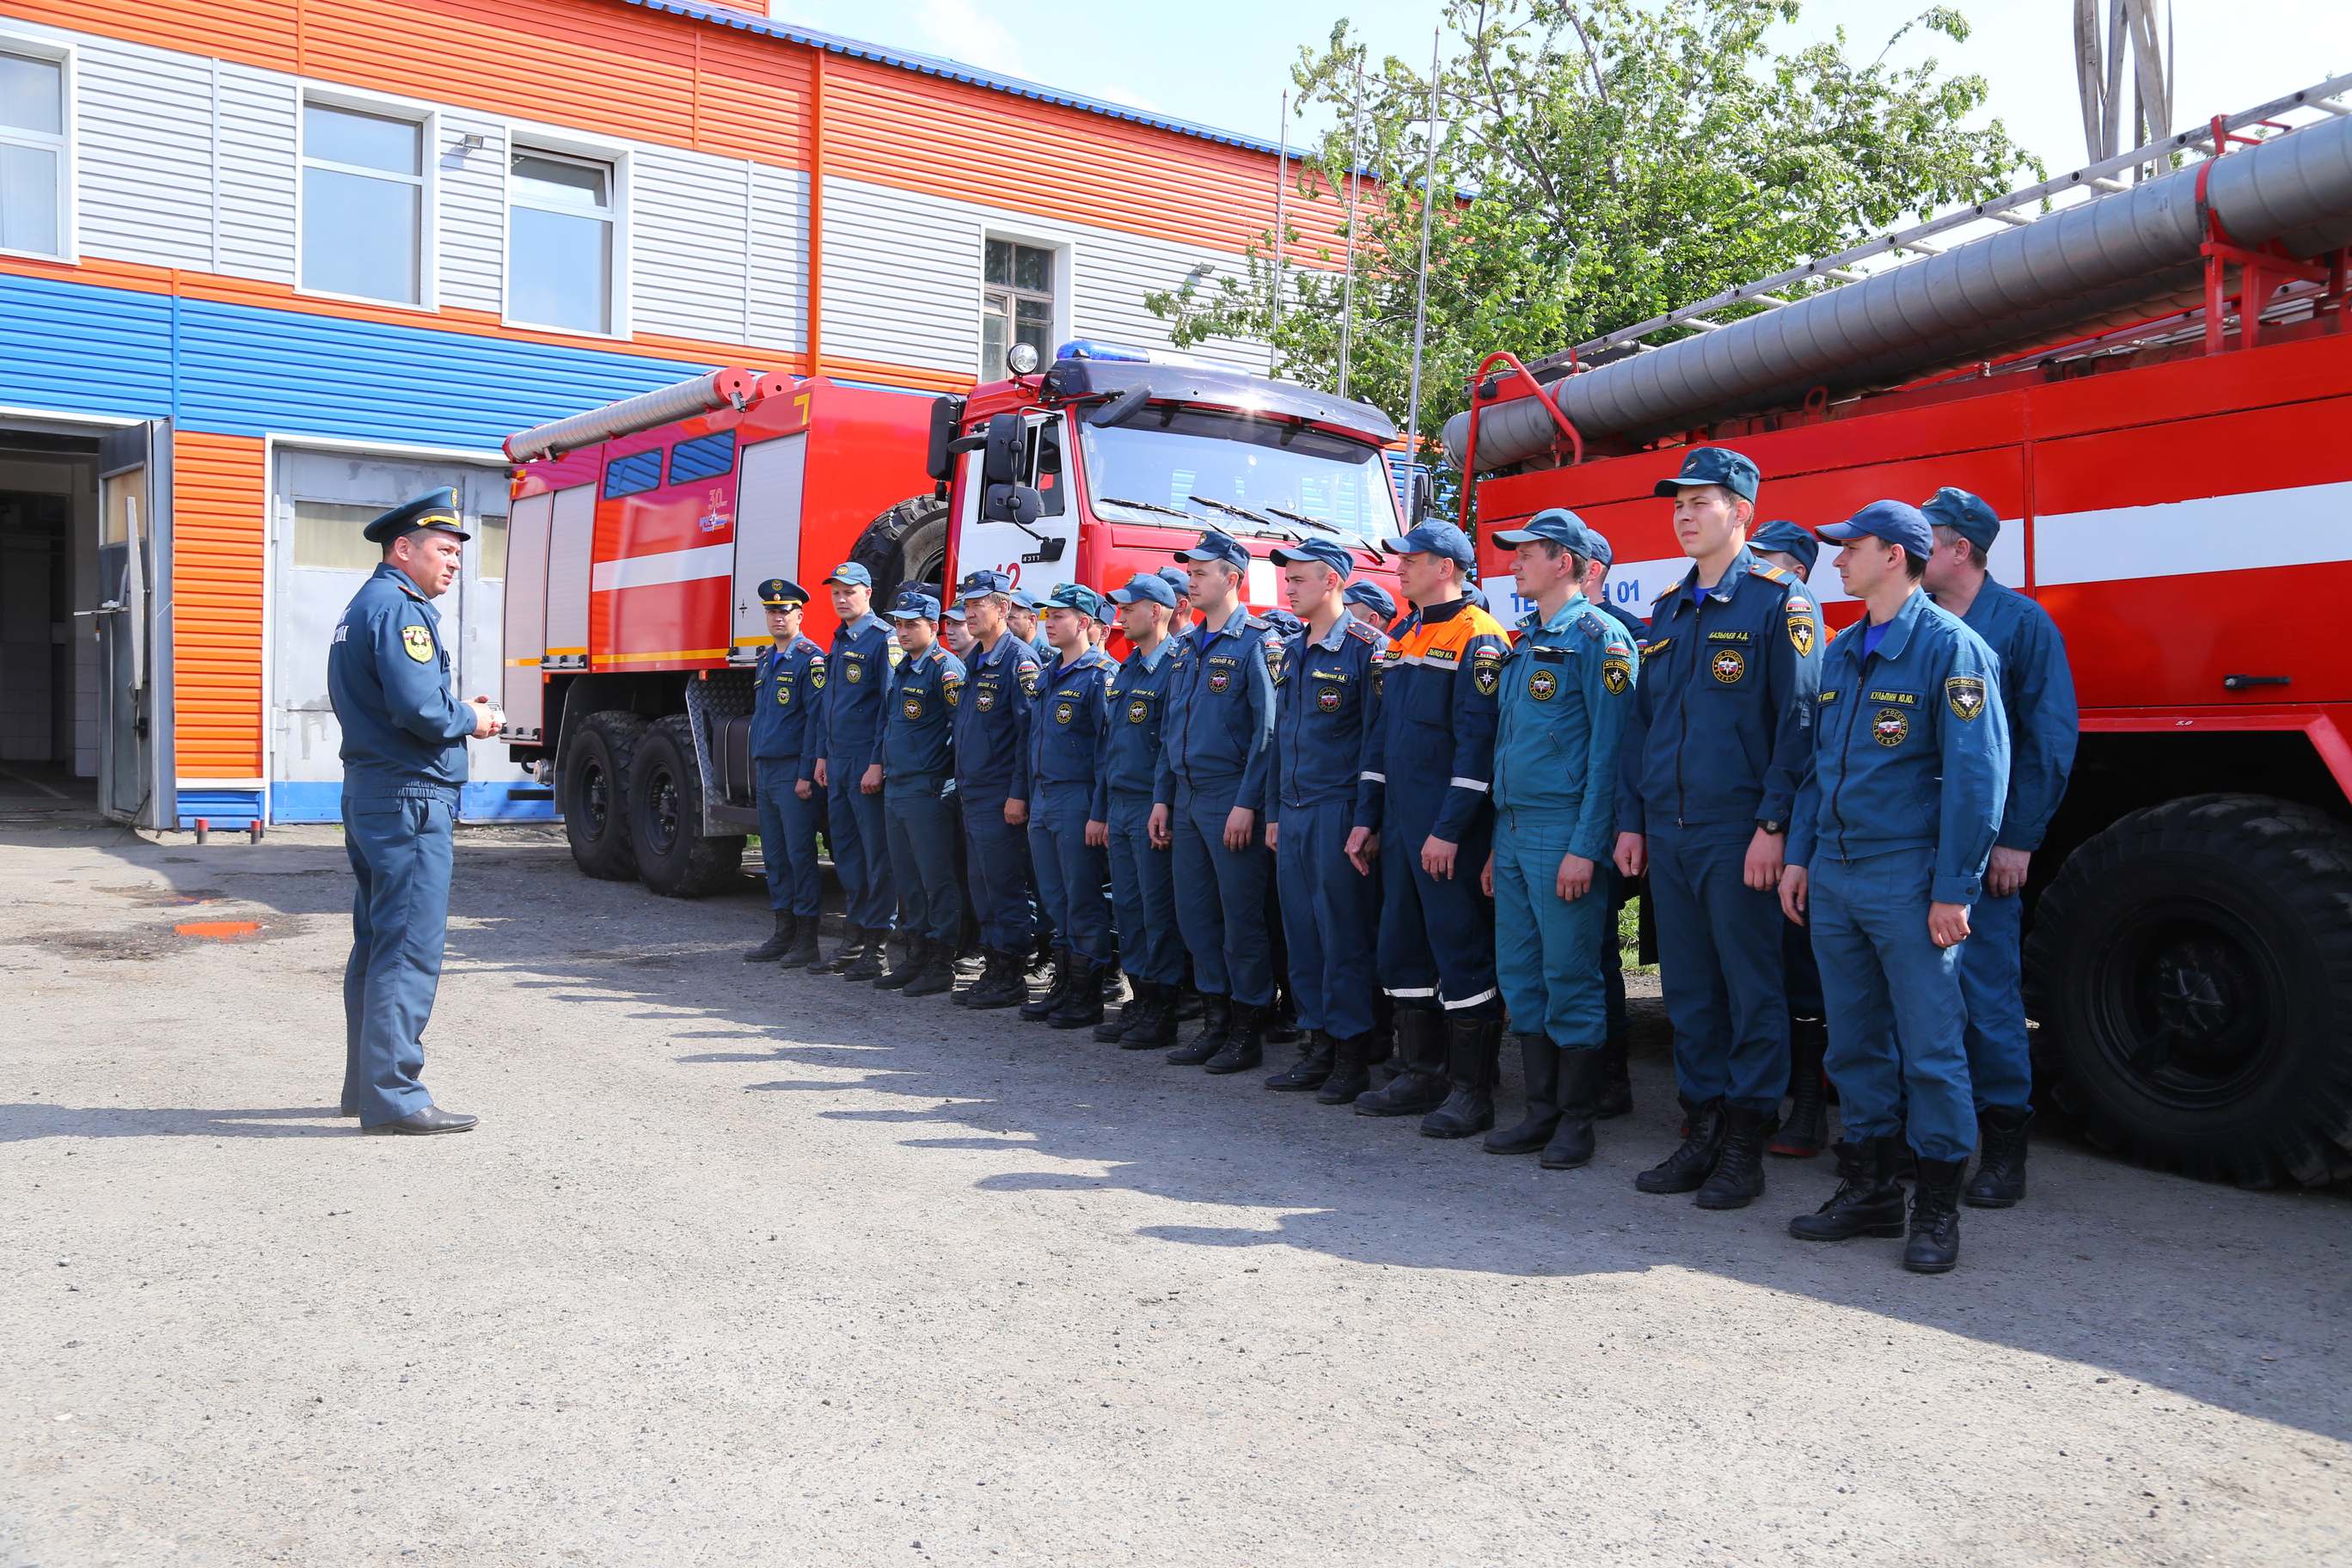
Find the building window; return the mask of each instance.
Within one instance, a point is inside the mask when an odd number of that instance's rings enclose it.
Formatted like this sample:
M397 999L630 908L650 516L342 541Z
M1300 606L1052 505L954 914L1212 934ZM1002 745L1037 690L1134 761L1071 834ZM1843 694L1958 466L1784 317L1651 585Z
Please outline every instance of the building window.
M1055 254L1050 249L991 237L985 244L981 380L1000 380L1007 374L1006 353L1013 343L1027 342L1036 349L1041 363L1050 363L1055 315Z
M68 163L66 68L62 61L0 52L0 249L61 257L65 252L66 173Z
M373 572L382 561L383 546L364 539L364 528L386 510L380 506L322 501L298 498L293 502L292 563L295 567Z
M613 331L612 288L614 242L614 165L574 156L517 147L511 155L509 191L509 316L515 321L598 333Z
M505 515L484 513L475 520L474 533L478 547L478 575L484 580L503 579L506 574L509 520Z
M301 284L307 289L406 304L422 304L424 209L423 126L412 121L313 102L304 104L301 230Z

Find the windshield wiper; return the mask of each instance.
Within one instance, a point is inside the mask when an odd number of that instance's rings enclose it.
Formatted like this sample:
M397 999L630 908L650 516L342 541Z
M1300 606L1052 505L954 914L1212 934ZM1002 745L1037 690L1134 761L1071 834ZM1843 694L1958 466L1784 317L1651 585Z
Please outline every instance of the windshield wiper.
M1336 534L1345 534L1345 531L1328 521L1284 508L1269 505L1263 510L1270 515Z
M1205 521L1195 513L1154 501L1131 500L1121 498L1106 497L1098 499L1097 505L1113 505L1178 517L1192 522Z
M1264 513L1229 501L1193 493L1187 498L1195 502L1247 521L1279 536L1296 540L1301 537Z

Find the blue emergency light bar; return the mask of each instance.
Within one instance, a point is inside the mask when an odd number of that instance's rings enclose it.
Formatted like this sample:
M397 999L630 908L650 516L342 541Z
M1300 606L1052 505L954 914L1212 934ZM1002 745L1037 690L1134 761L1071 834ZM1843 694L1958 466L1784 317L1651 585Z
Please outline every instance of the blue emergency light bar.
M1147 363L1151 362L1150 353L1142 349L1089 339L1077 339L1064 343L1055 352L1056 360L1077 359L1113 362Z

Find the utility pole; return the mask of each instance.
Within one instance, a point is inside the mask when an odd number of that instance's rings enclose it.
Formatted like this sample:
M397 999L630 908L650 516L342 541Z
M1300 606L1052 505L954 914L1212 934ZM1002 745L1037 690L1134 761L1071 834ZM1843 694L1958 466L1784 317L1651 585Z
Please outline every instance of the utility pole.
M1271 310L1268 371L1270 378L1277 373L1279 357L1278 341L1286 289L1286 187L1289 183L1287 141L1288 93L1286 89L1281 95L1274 240L1275 271Z
M1343 312L1337 394L1344 399L1349 395L1352 342L1352 310L1355 289L1354 265L1360 193L1361 137L1363 85L1360 53L1355 67L1349 165L1349 205L1343 289Z
M1435 191L1434 183L1439 131L1440 54L1443 31L1433 31L1432 72L1426 132L1427 141L1419 258L1419 268L1406 433L1412 459L1418 462L1420 455L1418 429L1428 292L1428 274Z

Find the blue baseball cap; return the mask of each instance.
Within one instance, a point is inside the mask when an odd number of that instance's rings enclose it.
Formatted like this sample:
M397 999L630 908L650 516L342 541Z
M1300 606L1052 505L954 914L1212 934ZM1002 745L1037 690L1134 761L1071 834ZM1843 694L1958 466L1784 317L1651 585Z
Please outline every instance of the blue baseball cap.
M1005 573L982 569L966 574L958 584L958 595L961 600L1012 594L1013 580Z
M940 600L932 595L919 589L906 589L896 596L889 613L892 619L916 619L937 620L940 613Z
M462 529L456 489L445 487L425 492L380 514L362 529L365 541L382 545L413 531L429 529L447 533L463 542L472 536Z
M1559 544L1580 554L1588 554L1587 541L1590 531L1578 514L1562 508L1549 508L1537 513L1520 529L1497 531L1491 537L1496 543L1509 548L1538 542L1549 542Z
M1008 596L1016 607L1026 610L1034 614L1043 609L1043 602L1030 591L1015 586L1009 591Z
M1126 585L1110 593L1108 597L1115 605L1124 605L1142 599L1173 609L1177 602L1176 593L1160 573L1133 574Z
M1040 607L1059 607L1072 609L1089 618L1101 618L1104 604L1102 597L1095 589L1079 584L1062 584L1052 589Z
M1454 560L1466 570L1475 565L1475 552L1468 538L1458 526L1444 521L1431 520L1419 523L1402 536L1382 540L1381 549L1391 553L1433 553Z
M1311 539L1277 547L1270 551L1270 559L1278 565L1313 562L1327 565L1345 579L1351 574L1355 564L1353 554L1345 545L1335 540L1321 538Z
M1792 521L1776 520L1765 524L1748 537L1748 547L1755 551L1769 551L1786 554L1799 561L1808 574L1818 561L1820 545L1813 534Z
M1264 617L1277 633L1286 638L1296 635L1306 627L1304 621L1293 613L1285 609L1276 608L1265 612Z
M1156 574L1162 581L1169 584L1176 600L1181 601L1188 599L1190 595L1190 577L1181 567L1170 566L1159 569Z
M1580 520L1586 545L1580 552L1591 560L1598 561L1605 566L1613 564L1613 549L1606 536Z
M1395 599L1380 583L1370 579L1357 579L1348 584L1342 594L1343 601L1365 605L1377 613L1384 622L1394 620L1397 609Z
M1951 528L1980 551L1989 550L1999 534L2001 521L1990 504L1970 491L1948 486L1941 489L1919 509L1931 525Z
M798 584L787 579L779 577L766 580L758 585L757 597L763 605L770 608L786 608L805 605L809 597L807 592Z
M1867 504L1845 521L1825 525L1818 532L1823 542L1846 544L1864 537L1873 537L1901 546L1907 553L1924 560L1932 553L1934 545L1931 525L1919 509L1900 501L1885 500Z
M946 606L941 613L941 619L947 621L964 622L968 620L967 611L959 605Z
M824 584L872 587L872 575L866 567L856 562L848 562L839 565L823 580Z
M1754 501L1760 483L1760 475L1756 464L1743 454L1727 447L1703 447L1692 448L1685 457L1680 471L1673 478L1656 481L1653 493L1662 497L1674 496L1683 488L1708 485L1720 486L1741 499Z
M1190 549L1176 552L1173 558L1180 563L1222 561L1240 570L1246 570L1250 558L1247 550L1234 538L1219 531L1211 530L1204 532L1197 544Z

